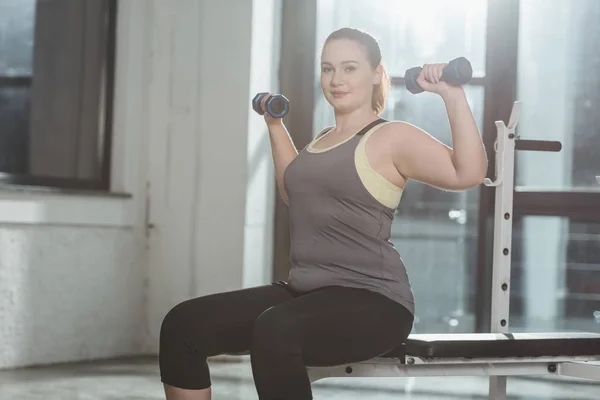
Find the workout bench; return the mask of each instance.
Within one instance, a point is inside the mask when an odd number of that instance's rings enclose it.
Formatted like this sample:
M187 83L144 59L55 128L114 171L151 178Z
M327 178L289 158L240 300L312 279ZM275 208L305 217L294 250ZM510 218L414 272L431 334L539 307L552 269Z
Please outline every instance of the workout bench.
M582 378L600 381L600 365L590 361L600 361L600 333L563 332L555 333L508 333L513 203L514 179L514 160L515 150L556 152L561 150L561 142L522 140L515 135L521 104L515 101L507 127L502 121L496 121L497 135L495 146L496 160L495 165L496 181L485 178L484 185L496 187L495 204L491 317L491 333L457 334L411 334L401 346L378 358L359 363L327 367L307 367L311 382L330 377L395 377L444 376L490 376L489 400L506 400L506 376L529 375L555 375Z

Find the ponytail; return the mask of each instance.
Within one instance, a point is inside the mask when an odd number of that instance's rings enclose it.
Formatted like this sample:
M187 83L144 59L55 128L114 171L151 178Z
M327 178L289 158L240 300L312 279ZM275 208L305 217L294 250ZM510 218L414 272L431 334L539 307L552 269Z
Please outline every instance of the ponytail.
M375 111L377 115L381 115L383 113L385 106L387 95L391 85L391 83L388 73L382 65L382 75L380 84L374 86L373 90L372 99L372 104L371 104L373 111Z

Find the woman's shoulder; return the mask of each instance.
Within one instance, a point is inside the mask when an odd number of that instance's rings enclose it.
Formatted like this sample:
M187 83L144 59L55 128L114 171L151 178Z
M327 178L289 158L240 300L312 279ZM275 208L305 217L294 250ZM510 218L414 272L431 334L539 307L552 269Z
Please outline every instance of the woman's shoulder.
M384 119L385 123L381 125L385 128L387 128L387 130L391 130L408 129L415 128L417 127L413 124L407 121L394 119Z
M421 130L415 125L406 121L400 120L385 120L385 122L381 124L379 131L380 135L385 136L389 136L395 138L408 134L409 135L417 131Z

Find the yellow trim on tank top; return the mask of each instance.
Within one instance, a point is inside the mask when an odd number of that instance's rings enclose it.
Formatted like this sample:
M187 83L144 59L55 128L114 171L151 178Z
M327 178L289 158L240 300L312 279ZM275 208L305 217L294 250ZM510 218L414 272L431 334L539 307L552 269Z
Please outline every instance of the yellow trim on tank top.
M380 127L389 123L388 121L375 126L365 133L361 139L355 151L355 166L360 179L366 190L379 202L383 205L391 209L396 209L400 202L403 191L403 189L397 186L388 180L373 169L369 163L366 151L366 143L369 137ZM332 127L331 127L320 132L325 132L312 141L306 148L307 151L313 153L323 153L339 146L354 138L356 135L351 136L343 141L323 149L314 148L313 145L323 138Z
M403 191L403 189L399 187L374 170L369 163L366 151L366 143L370 136L380 127L390 122L386 122L378 125L364 134L356 148L355 153L355 164L357 172L366 190L379 202L383 205L391 209L396 209L400 202Z

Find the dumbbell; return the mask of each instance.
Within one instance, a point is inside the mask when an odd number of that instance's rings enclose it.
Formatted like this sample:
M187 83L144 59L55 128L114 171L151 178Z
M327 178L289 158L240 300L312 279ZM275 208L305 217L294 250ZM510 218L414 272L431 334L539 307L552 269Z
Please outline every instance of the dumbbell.
M288 113L289 109L289 103L288 99L284 95L276 94L269 97L265 104L265 108L267 113L274 118L282 118ZM270 93L258 93L252 101L252 105L255 112L262 116L265 113L261 107L261 103L264 97Z
M450 61L447 66L443 70L441 80L453 84L464 84L469 82L472 77L472 67L470 62L464 57L460 57ZM414 94L420 93L424 91L417 82L417 80L422 70L422 67L413 67L405 71L405 85L408 91Z

